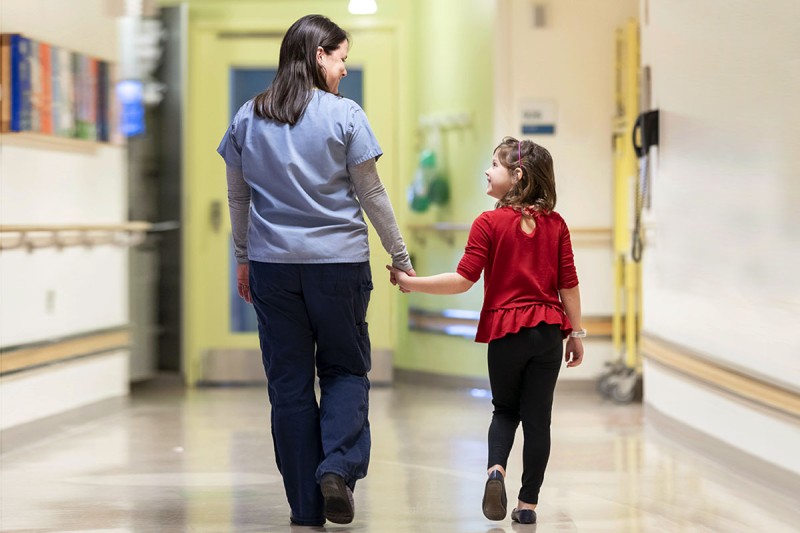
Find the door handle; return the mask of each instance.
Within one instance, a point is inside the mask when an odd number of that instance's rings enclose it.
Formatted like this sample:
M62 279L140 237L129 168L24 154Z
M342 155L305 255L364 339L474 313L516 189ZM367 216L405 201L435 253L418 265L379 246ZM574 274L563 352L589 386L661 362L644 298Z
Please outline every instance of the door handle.
M211 202L209 213L209 219L212 230L214 233L218 233L220 231L222 220L222 204L220 200L215 200Z

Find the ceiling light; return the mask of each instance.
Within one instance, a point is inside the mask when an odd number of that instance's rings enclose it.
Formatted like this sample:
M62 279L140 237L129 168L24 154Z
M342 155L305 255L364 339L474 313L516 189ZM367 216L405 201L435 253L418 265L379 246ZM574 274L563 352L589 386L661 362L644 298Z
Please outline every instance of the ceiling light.
M360 15L372 14L376 13L377 9L377 5L375 0L350 0L348 7L348 9L351 14Z

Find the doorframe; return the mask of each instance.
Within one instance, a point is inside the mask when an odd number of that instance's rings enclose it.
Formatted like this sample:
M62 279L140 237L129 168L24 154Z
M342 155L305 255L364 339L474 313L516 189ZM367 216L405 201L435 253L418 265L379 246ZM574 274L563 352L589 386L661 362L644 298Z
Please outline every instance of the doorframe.
M184 269L183 314L183 350L182 357L185 380L188 385L196 385L200 378L203 351L213 347L209 341L209 332L218 326L209 317L204 305L221 305L212 293L219 288L200 289L207 277L217 276L220 284L227 286L227 271L203 272L197 265L214 245L201 237L204 231L199 229L208 220L202 211L219 193L215 190L204 190L208 168L219 168L221 190L225 190L224 167L214 150L230 120L228 113L228 100L223 97L217 106L202 107L210 100L203 86L208 84L209 69L204 68L203 51L218 40L220 34L235 34L245 37L282 39L284 30L295 20L271 20L265 24L199 21L189 23L188 82L185 97L186 107L183 154L186 171L182 210L185 235L182 251ZM356 47L360 38L375 34L386 34L392 59L391 76L394 80L390 98L392 104L370 113L370 67L355 54L354 63L364 69L364 101L368 116L385 153L379 164L382 180L395 206L395 213L402 228L406 213L402 192L406 181L401 177L410 175L410 155L414 133L413 113L410 106L413 84L410 79L410 60L399 53L402 42L408 39L400 23L376 22L353 24L348 27ZM376 281L368 318L383 328L383 335L373 336L373 359L387 359L391 377L391 359L398 342L398 331L403 322L399 318L407 305L399 299L397 293L382 286L384 260L386 256L373 229L370 233L373 275ZM228 348L239 350L246 346L258 350L257 334L238 334L243 338ZM227 238L229 227L226 202L222 207L224 222L219 231ZM265 56L270 62L242 66L277 66L277 52L274 57ZM227 304L223 298L224 311L216 313L217 319L228 322ZM400 89L400 80L409 80L403 85L407 90ZM219 113L224 113L225 121L219 121ZM226 256L219 261L228 264ZM381 130L390 134L381 136ZM208 145L213 137L213 146Z

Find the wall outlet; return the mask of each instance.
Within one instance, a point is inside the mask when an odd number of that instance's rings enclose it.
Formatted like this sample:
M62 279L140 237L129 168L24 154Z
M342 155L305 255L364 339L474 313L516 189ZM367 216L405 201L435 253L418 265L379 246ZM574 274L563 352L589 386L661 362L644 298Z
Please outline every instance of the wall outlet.
M45 309L48 314L53 314L55 311L55 302L56 294L54 290L50 289L46 291L45 298Z

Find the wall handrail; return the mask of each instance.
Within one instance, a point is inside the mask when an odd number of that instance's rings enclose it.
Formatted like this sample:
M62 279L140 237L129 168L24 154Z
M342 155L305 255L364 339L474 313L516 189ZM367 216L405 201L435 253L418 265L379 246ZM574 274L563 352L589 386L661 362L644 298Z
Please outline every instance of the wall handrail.
M74 224L56 225L38 224L32 225L4 224L0 225L0 251L24 248L31 252L35 249L52 247L61 248L72 246L82 246L91 247L100 245L135 246L143 242L147 232L160 229L157 224L143 221L130 221L125 223L109 224ZM166 229L175 229L170 226Z
M66 337L42 340L21 345L0 348L0 377L49 365L57 364L99 354L118 350L129 349L132 339L129 326L124 325L104 330L93 331Z
M424 245L428 235L436 235L442 238L452 246L455 242L455 234L461 232L469 232L472 224L466 223L459 223L441 222L443 223L423 224L409 224L407 227L414 239ZM571 239L577 243L606 244L611 245L613 233L611 228L601 227L574 227L570 229Z
M653 334L645 332L641 340L641 352L646 360L657 363L670 370L676 372L704 385L715 388L740 399L790 416L800 420L800 390L788 388L791 385L775 383L764 377L756 376L745 369L735 368L689 348L666 340Z
M412 331L441 334L449 336L462 337L473 340L476 334L480 312L476 310L456 309L432 310L415 307L410 307L408 311L408 328ZM611 331L611 316L583 316L582 325L589 331L591 339L606 339L610 337Z

